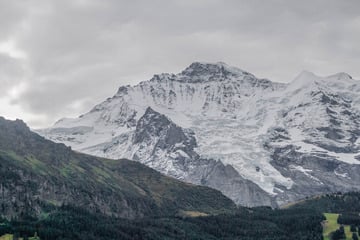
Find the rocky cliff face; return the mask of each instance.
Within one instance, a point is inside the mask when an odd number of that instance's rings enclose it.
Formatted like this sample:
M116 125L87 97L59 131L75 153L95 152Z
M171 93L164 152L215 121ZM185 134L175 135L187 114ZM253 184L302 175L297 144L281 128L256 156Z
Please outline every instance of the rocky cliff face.
M225 166L222 162L209 158L204 158L197 154L195 150L197 143L194 134L191 130L181 128L161 114L153 110L149 107L144 114L139 120L132 139L132 146L131 150L133 151L132 159L138 161L162 172L168 175L173 176L184 181L219 189L239 204L247 206L261 205L265 204L267 205L276 206L274 199L258 186L250 181L245 179L230 165Z
M89 112L75 119L61 119L53 127L39 131L43 136L58 142L62 142L75 149L86 153L115 159L125 157L141 162L168 175L186 181L213 187L219 190L239 204L250 206L284 204L310 195L336 191L360 190L359 181L359 139L360 82L343 73L323 78L305 71L289 84L276 83L265 79L259 79L247 72L224 64L193 63L186 69L178 74L160 74L135 86L122 86L113 97L96 106Z

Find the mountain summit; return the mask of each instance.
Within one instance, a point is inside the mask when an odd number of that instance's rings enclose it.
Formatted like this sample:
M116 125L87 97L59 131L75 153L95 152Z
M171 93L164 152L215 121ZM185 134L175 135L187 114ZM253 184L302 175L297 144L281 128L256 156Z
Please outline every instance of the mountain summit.
M360 82L353 79L346 74L338 74L328 77L320 77L308 72L304 72L289 84L278 83L265 79L260 79L247 72L223 63L203 63L195 62L178 74L161 74L133 86L122 86L114 96L96 106L89 112L76 119L65 119L57 123L53 127L38 131L44 136L55 141L64 143L79 151L99 156L117 159L121 156L141 162L168 175L185 181L208 186L218 189L239 204L248 206L265 205L275 206L285 204L311 195L339 191L360 190L360 137Z
M188 67L179 74L178 73L179 78L185 81L191 82L212 81L221 81L232 78L240 77L246 75L250 74L239 69L234 67L230 67L230 66L222 62L214 63L216 64L210 63L206 63L194 62Z

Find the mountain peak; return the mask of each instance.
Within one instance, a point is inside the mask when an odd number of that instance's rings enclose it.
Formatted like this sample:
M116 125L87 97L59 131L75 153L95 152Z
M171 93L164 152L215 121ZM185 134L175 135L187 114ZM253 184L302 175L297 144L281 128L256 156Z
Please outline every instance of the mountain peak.
M220 81L226 79L247 75L252 75L238 68L230 66L223 62L212 63L198 62L194 62L179 74L178 75L182 81L191 82L200 82L216 80Z
M233 74L237 73L241 73L245 72L240 69L233 67L230 66L223 62L210 63L204 62L192 62L186 69L181 72L181 74L186 75L191 75L189 76L204 74L233 73Z
M190 64L186 69L208 69L212 67L215 68L228 67L230 66L223 62L210 63L212 62L198 62L198 61Z
M299 89L304 87L308 87L314 84L317 79L319 79L319 77L313 73L309 71L306 71L304 70L289 84L288 89L293 89L291 90Z
M312 78L317 78L317 76L312 72L305 70L303 70L295 79L295 80L299 80L300 78L300 80Z
M338 72L340 73L337 73L333 75L327 77L328 79L339 80L339 81L344 80L349 80L353 79L352 76L351 77L348 73L342 72Z
M296 81L297 82L301 81L302 82L312 81L318 79L325 79L341 81L342 80L349 80L353 79L350 75L344 72L340 72L326 77L320 77L313 73L309 71L305 71L304 69L295 79L294 82Z

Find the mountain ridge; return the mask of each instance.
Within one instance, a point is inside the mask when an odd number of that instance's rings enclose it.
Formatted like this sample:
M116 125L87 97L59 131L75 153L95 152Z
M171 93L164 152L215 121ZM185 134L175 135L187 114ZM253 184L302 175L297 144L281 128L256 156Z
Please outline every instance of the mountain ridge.
M360 82L342 73L323 78L304 72L292 82L285 84L257 78L251 74L223 63L212 64L195 62L178 74L161 74L133 86L121 86L116 94L77 119L66 119L51 128L38 131L42 135L55 141L62 142L79 150L90 154L112 158L122 156L145 163L165 173L183 180L199 184L207 184L220 190L239 204L248 206L259 205L279 205L300 199L308 195L337 191L341 188L352 190L358 189L355 185L360 163L357 159L359 146L359 123L357 119L360 113ZM149 144L145 155L153 159L146 163L144 158L133 159L139 151L139 142L134 143L133 138L137 131L138 122L146 113L148 107L163 115L180 129L179 134L192 132L195 139L182 157L175 145L162 148ZM214 161L232 169L235 174L207 175L214 165ZM152 142L162 142L167 135L152 135ZM151 121L142 127L150 129L156 125L156 121ZM235 189L249 189L243 194ZM216 179L210 185L206 179ZM350 180L344 177L348 170ZM197 173L192 175L191 169L196 169ZM334 168L326 168L330 163Z

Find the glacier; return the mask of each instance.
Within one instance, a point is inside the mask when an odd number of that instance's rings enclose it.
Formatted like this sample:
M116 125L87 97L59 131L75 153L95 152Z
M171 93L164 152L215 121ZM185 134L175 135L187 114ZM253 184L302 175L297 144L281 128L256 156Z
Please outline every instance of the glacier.
M261 205L282 205L311 195L337 191L360 190L360 126L360 82L345 73L340 73L326 77L320 77L305 71L289 83L279 83L264 79L259 79L252 74L224 63L209 63L195 62L178 74L159 74L134 86L121 86L114 96L97 105L87 113L73 119L63 118L49 128L36 131L51 140L65 144L80 152L113 159L126 158L141 162L167 175L196 184L201 184L216 188L239 204L248 206Z

